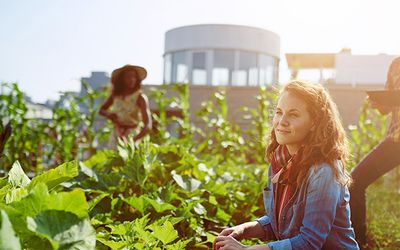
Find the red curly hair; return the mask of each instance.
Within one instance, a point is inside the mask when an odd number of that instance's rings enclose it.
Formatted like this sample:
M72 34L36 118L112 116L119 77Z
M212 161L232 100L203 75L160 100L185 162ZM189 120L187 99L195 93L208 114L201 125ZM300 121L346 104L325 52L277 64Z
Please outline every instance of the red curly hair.
M335 104L332 100L328 92L319 84L315 84L297 80L290 82L284 86L281 92L290 92L305 102L309 113L313 118L316 125L315 130L311 132L305 139L304 147L302 153L302 157L299 163L301 167L297 179L297 184L299 185L304 182L311 167L316 166L321 163L328 163L332 168L336 181L343 185L347 186L351 184L351 178L345 167L345 163L349 155L348 144L345 131L341 123L339 113ZM279 145L276 139L274 129L272 129L270 136L270 142L266 150L266 159L271 160L274 152ZM336 167L336 161L341 161L340 167Z

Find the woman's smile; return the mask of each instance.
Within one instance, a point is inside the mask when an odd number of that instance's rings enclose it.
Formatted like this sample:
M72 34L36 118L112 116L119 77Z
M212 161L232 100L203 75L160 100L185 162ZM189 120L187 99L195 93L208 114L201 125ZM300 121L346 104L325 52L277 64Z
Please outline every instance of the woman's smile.
M276 129L277 132L284 135L289 134L292 132L289 130L280 129Z

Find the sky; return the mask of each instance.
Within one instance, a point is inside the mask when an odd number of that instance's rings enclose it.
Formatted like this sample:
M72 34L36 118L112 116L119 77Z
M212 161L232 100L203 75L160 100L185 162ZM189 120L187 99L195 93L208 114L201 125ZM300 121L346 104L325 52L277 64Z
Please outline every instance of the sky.
M128 63L145 66L149 73L143 84L158 84L162 83L164 43L165 32L176 27L197 24L232 24L252 26L269 30L279 34L281 41L281 81L287 80L288 72L284 57L285 53L337 53L344 47L351 48L353 54L387 54L400 55L400 19L398 15L400 1L396 0L251 0L115 0L34 0L0 0L0 82L18 82L20 88L37 102L58 98L60 91L80 91L80 77L89 77L92 71L106 71L109 75L112 70Z

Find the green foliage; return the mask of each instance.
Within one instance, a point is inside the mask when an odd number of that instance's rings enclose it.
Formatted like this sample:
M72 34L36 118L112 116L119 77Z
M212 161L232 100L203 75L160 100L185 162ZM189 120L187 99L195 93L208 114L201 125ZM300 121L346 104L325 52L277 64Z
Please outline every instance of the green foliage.
M163 217L156 221L150 224L147 216L142 217L130 222L125 222L122 224L106 226L112 231L109 235L101 235L97 238L102 244L110 247L113 249L126 249L124 248L133 249L184 249L189 240L178 240L178 232L174 228L174 221L167 217ZM119 239L118 241L110 240L110 235L115 239Z
M0 237L9 237L8 241L1 241L4 246L2 249L21 249L20 243L30 249L67 249L95 249L96 234L90 223L88 212L89 206L86 200L85 194L81 189L77 189L66 192L49 192L49 188L54 189L64 181L70 180L78 175L76 162L66 163L41 175L35 177L32 181L27 177L19 163L17 161L10 170L7 180L2 189L3 193L0 205L2 216L2 226L0 232ZM16 233L18 237L14 235L14 228Z
M386 184L382 183L383 179L387 178L391 175L399 177L399 173L394 170L367 189L367 208L368 206L367 216L368 234L369 244L372 249L400 249L400 222L399 224L400 213L399 209L400 205L400 191L398 183L392 177L392 181Z
M189 90L187 84L163 85L151 92L150 97L156 104L159 111L152 114L156 129L138 143L129 138L127 142L119 141L117 150L106 150L99 145L106 140L110 130L110 124L106 122L104 129L94 130L99 104L105 92L96 91L84 84L87 95L79 97L66 94L63 102L57 103L53 109L53 119L49 121L26 119L27 110L22 93L15 84L2 86L8 89L8 94L0 95L0 109L6 121L10 121L14 132L5 145L4 155L0 160L1 167L8 173L7 177L0 178L0 207L1 213L0 246L7 249L209 249L215 237L223 228L255 219L264 213L261 191L267 182L267 165L264 154L270 132L271 112L277 97L275 90L262 88L257 97L258 105L256 109L242 108L239 113L252 124L248 129L244 130L229 120L226 93L218 91L203 104L197 115L205 123L204 128L192 125L189 110ZM349 128L352 157L347 166L354 166L384 135L385 119L364 104L358 125ZM395 240L399 215L386 212L396 210L391 205L380 210L377 205L383 203L376 197L385 197L388 201L393 193L384 193L378 186L370 195L369 206L379 212L369 215L370 233L376 240L372 246L387 247ZM378 218L382 213L388 221L392 215L390 227L383 228ZM172 117L166 110L179 110ZM3 243L2 237L7 237L9 243ZM88 112L81 112L82 107ZM387 239L386 235L394 235ZM255 242L243 241L248 244Z
M89 249L95 249L96 239L95 232L88 219L81 219L76 215L70 212L54 210L46 210L41 212L33 218L31 217L27 217L27 227L29 230L46 239L51 243L53 249L80 249L84 250Z
M1 215L0 240L0 249L7 250L20 250L21 246L19 238L16 236L11 223L9 219L7 214L2 209L1 211Z
M350 146L352 157L351 157L348 165L355 166L373 147L377 145L379 141L383 138L386 132L387 117L380 115L378 111L370 108L368 103L369 102L365 101L361 109L358 124L349 126Z
M85 82L83 86L87 94L83 96L77 97L69 93L64 93L64 98L56 103L52 109L52 118L50 121L38 119L33 119L28 116L28 106L23 93L15 83L11 84L1 83L2 93L0 96L1 129L3 124L9 121L13 132L4 148L3 157L0 157L0 164L6 172L17 159L29 172L41 173L45 169L54 167L64 162L89 156L95 153L98 146L107 139L110 132L111 123L107 123L101 130L94 130L94 123L102 122L98 118L99 103L105 98L106 91L96 91L92 89ZM85 108L88 112L81 112Z
M51 169L44 173L38 176L34 177L29 185L29 187L31 187L35 186L40 183L43 183L47 185L48 189L52 189L63 182L68 180L78 175L78 168L77 163L78 162L74 161L72 162L68 162L61 165L53 169Z

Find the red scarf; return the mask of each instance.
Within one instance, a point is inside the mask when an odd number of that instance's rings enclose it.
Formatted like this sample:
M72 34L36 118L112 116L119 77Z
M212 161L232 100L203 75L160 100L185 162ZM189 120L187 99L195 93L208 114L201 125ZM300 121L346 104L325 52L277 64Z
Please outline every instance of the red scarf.
M274 201L275 220L279 230L279 224L282 214L282 210L288 203L295 193L297 186L297 177L300 169L297 163L301 160L302 148L293 156L290 155L288 150L285 145L279 145L273 154L271 163L272 165L272 177L270 181L273 181Z

